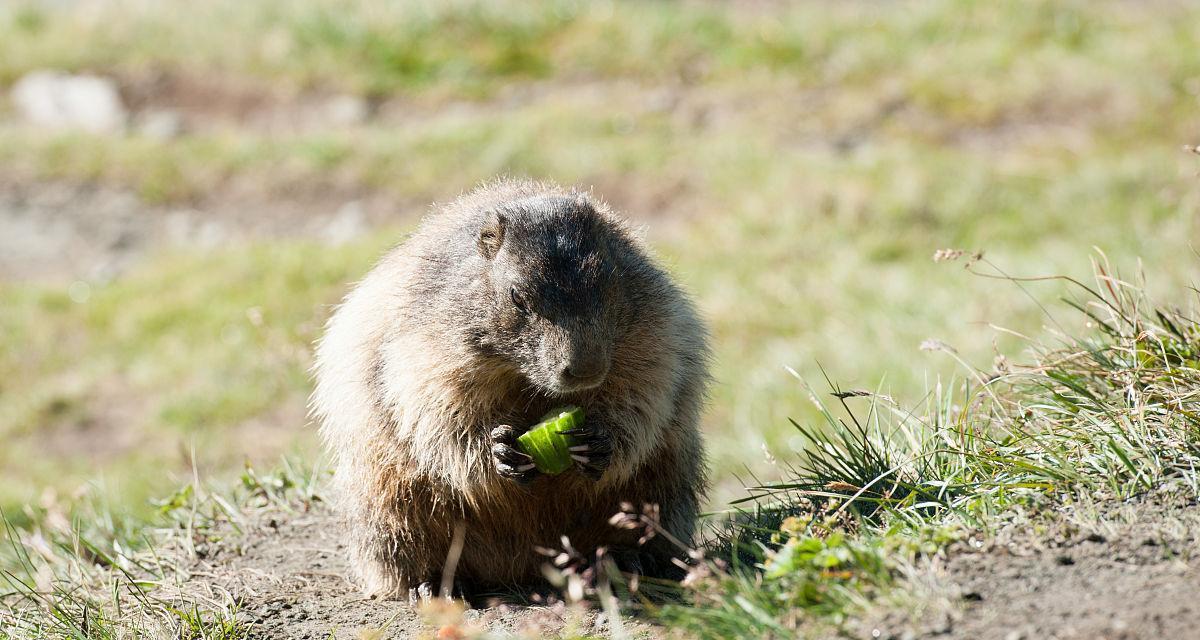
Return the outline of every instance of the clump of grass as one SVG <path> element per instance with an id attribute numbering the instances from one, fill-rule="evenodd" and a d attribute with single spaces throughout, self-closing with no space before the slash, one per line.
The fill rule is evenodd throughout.
<path id="1" fill-rule="evenodd" d="M 879 393 L 834 391 L 848 418 L 838 417 L 821 405 L 828 422 L 820 428 L 796 426 L 811 445 L 795 464 L 792 481 L 756 487 L 758 499 L 802 495 L 815 499 L 843 498 L 858 514 L 926 521 L 951 513 L 981 523 L 994 510 L 1024 496 L 1037 495 L 1058 498 L 1082 491 L 1125 499 L 1170 483 L 1195 491 L 1200 448 L 1200 324 L 1191 314 L 1176 308 L 1155 306 L 1147 299 L 1144 282 L 1129 282 L 1114 274 L 1105 261 L 1097 261 L 1095 286 L 1068 278 L 1039 278 L 1034 280 L 1065 280 L 1072 289 L 1063 304 L 1081 314 L 1080 331 L 1074 334 L 1049 313 L 1049 338 L 1031 345 L 1028 364 L 1017 364 L 1000 355 L 990 370 L 968 369 L 969 377 L 948 393 L 939 385 L 920 408 L 906 409 Z M 968 266 L 979 273 L 1023 284 L 1026 280 L 1005 276 L 983 261 Z M 858 395 L 870 401 L 862 420 L 846 401 Z M 928 347 L 954 354 L 951 347 L 933 341 Z"/>
<path id="2" fill-rule="evenodd" d="M 703 637 L 788 637 L 815 624 L 838 625 L 852 612 L 896 585 L 896 576 L 916 555 L 934 553 L 967 527 L 990 530 L 1016 507 L 1042 511 L 1069 503 L 1085 493 L 1092 500 L 1124 500 L 1163 490 L 1200 496 L 1200 322 L 1188 311 L 1151 304 L 1142 281 L 1130 282 L 1115 274 L 1103 256 L 1095 262 L 1095 284 L 1067 278 L 1014 279 L 975 255 L 966 267 L 983 276 L 1006 279 L 1022 287 L 1035 280 L 1061 280 L 1071 285 L 1063 305 L 1079 314 L 1077 322 L 1064 324 L 1048 311 L 1048 339 L 1031 343 L 1025 365 L 999 356 L 989 371 L 967 367 L 967 378 L 946 388 L 939 384 L 918 407 L 906 408 L 880 392 L 832 390 L 842 410 L 835 414 L 806 385 L 804 389 L 826 419 L 820 426 L 795 425 L 809 445 L 790 465 L 787 479 L 753 486 L 751 496 L 734 504 L 741 511 L 722 543 L 732 566 L 711 562 L 701 566 L 689 608 L 667 607 L 667 619 Z M 931 341 L 927 346 L 957 357 L 950 346 Z M 941 255 L 961 260 L 961 252 Z"/>

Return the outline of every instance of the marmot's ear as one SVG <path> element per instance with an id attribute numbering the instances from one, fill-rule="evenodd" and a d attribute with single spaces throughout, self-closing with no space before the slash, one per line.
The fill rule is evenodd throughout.
<path id="1" fill-rule="evenodd" d="M 505 235 L 507 223 L 506 217 L 498 211 L 488 212 L 486 221 L 479 233 L 477 243 L 480 253 L 489 260 L 495 257 L 502 245 Z"/>

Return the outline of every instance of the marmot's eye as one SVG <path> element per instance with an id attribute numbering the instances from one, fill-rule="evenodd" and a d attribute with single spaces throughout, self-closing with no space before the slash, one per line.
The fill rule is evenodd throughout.
<path id="1" fill-rule="evenodd" d="M 529 311 L 524 299 L 517 291 L 515 287 L 510 289 L 510 295 L 513 303 L 518 310 L 523 314 L 527 315 Z"/>

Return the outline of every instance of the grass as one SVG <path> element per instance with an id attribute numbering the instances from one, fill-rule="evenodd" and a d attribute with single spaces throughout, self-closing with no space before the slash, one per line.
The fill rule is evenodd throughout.
<path id="1" fill-rule="evenodd" d="M 182 22 L 168 4 L 115 2 L 90 10 L 13 3 L 0 10 L 0 86 L 45 65 L 135 78 L 145 72 L 214 78 L 216 124 L 200 124 L 167 141 L 132 133 L 106 137 L 32 130 L 12 120 L 0 122 L 0 173 L 30 179 L 96 182 L 128 188 L 164 207 L 219 204 L 226 192 L 258 194 L 224 207 L 253 210 L 256 201 L 306 203 L 333 194 L 385 194 L 412 213 L 492 175 L 508 172 L 588 184 L 647 223 L 651 240 L 699 302 L 715 333 L 717 380 L 706 426 L 718 474 L 770 471 L 759 450 L 800 451 L 806 443 L 786 420 L 820 417 L 807 403 L 796 402 L 786 365 L 813 381 L 825 370 L 843 384 L 911 397 L 953 367 L 917 349 L 928 338 L 942 339 L 972 363 L 1019 344 L 1006 333 L 988 337 L 972 325 L 991 320 L 1029 334 L 1043 322 L 1036 304 L 1010 290 L 968 287 L 963 275 L 927 260 L 944 246 L 977 248 L 1021 273 L 1069 273 L 1078 277 L 1092 245 L 1120 256 L 1140 256 L 1166 287 L 1188 282 L 1188 268 L 1177 259 L 1196 230 L 1195 157 L 1179 151 L 1200 126 L 1193 107 L 1200 68 L 1192 8 L 1104 3 L 1040 3 L 1018 8 L 975 2 L 813 5 L 746 11 L 720 5 L 646 4 L 510 6 L 360 2 L 351 11 L 322 0 L 273 9 L 229 2 L 206 3 Z M 99 474 L 136 508 L 160 480 L 140 467 L 188 475 L 192 448 L 213 469 L 237 469 L 245 454 L 231 430 L 289 422 L 262 455 L 311 450 L 313 439 L 301 426 L 308 349 L 329 305 L 399 233 L 381 230 L 351 247 L 329 249 L 309 241 L 272 240 L 207 252 L 170 247 L 113 282 L 87 282 L 89 301 L 69 303 L 68 282 L 0 284 L 0 369 L 6 377 L 0 403 L 0 433 L 8 442 L 2 503 L 15 508 L 49 485 L 66 495 Z M 304 103 L 304 90 L 361 93 L 402 110 L 356 126 L 303 128 L 287 135 L 221 109 L 221 83 L 252 86 L 272 104 Z M 84 425 L 113 425 L 144 446 L 99 458 L 36 438 L 48 430 L 66 444 L 91 442 Z M 530 49 L 539 63 L 502 69 L 493 65 L 510 45 Z M 401 45 L 422 61 L 417 67 L 391 59 L 377 47 Z M 738 489 L 726 481 L 717 503 Z M 289 54 L 272 59 L 275 39 Z"/>
<path id="2" fill-rule="evenodd" d="M 967 369 L 964 382 L 934 388 L 925 401 L 912 408 L 873 392 L 832 390 L 840 411 L 827 408 L 810 387 L 803 386 L 827 420 L 819 426 L 794 425 L 809 446 L 791 461 L 786 479 L 750 487 L 751 496 L 733 503 L 740 515 L 722 542 L 741 553 L 724 552 L 734 565 L 712 562 L 699 568 L 690 607 L 668 606 L 664 619 L 698 637 L 788 637 L 828 626 L 834 629 L 890 592 L 913 588 L 899 579 L 920 555 L 932 555 L 970 530 L 987 536 L 1019 510 L 1062 516 L 1077 502 L 1117 503 L 1159 493 L 1200 498 L 1200 326 L 1194 304 L 1157 306 L 1146 296 L 1144 282 L 1124 280 L 1103 260 L 1097 263 L 1095 283 L 1069 280 L 1071 293 L 1060 306 L 1077 313 L 1074 319 L 1050 317 L 1055 329 L 1030 344 L 1026 364 L 999 359 L 992 370 Z M 1002 277 L 993 265 L 975 262 L 973 267 L 992 277 Z M 779 523 L 779 514 L 795 514 Z"/>
<path id="3" fill-rule="evenodd" d="M 1200 81 L 1199 9 L 1183 3 L 955 1 L 748 6 L 711 3 L 443 3 L 316 0 L 273 6 L 219 0 L 192 7 L 120 0 L 93 4 L 18 2 L 0 6 L 0 90 L 31 70 L 49 67 L 111 75 L 129 92 L 160 76 L 197 89 L 201 99 L 150 96 L 152 106 L 180 109 L 189 124 L 178 137 L 158 139 L 137 130 L 104 137 L 31 129 L 0 105 L 0 179 L 94 183 L 135 192 L 148 207 L 255 211 L 259 203 L 291 205 L 305 221 L 335 199 L 383 197 L 398 208 L 394 224 L 338 247 L 303 238 L 254 238 L 209 250 L 164 245 L 112 280 L 0 282 L 0 508 L 19 531 L 35 531 L 47 517 L 44 507 L 95 495 L 110 530 L 156 517 L 149 499 L 198 474 L 227 478 L 287 451 L 311 459 L 317 446 L 303 415 L 311 344 L 331 306 L 425 207 L 500 172 L 585 184 L 636 216 L 671 270 L 695 296 L 714 332 L 716 380 L 705 425 L 717 486 L 710 506 L 719 509 L 744 493 L 738 477 L 761 477 L 755 496 L 772 516 L 739 537 L 751 546 L 740 569 L 718 568 L 695 596 L 723 618 L 683 615 L 734 632 L 778 634 L 817 618 L 833 625 L 896 588 L 906 558 L 937 548 L 959 527 L 985 527 L 1012 505 L 1088 491 L 1115 499 L 1169 478 L 1194 491 L 1189 425 L 1192 324 L 1185 316 L 1148 314 L 1142 295 L 1177 301 L 1193 280 L 1198 161 L 1179 147 L 1197 142 Z M 1087 291 L 1064 279 L 1007 286 L 928 259 L 946 246 L 977 250 L 1015 276 L 1058 272 L 1082 282 L 1093 246 L 1135 271 L 1134 285 L 1104 276 Z M 288 118 L 340 92 L 367 98 L 378 112 L 361 124 L 292 124 Z M 1098 317 L 1072 320 L 1042 307 L 1065 295 Z M 1019 368 L 1013 354 L 1030 344 L 1025 335 L 1045 343 Z M 1008 368 L 974 367 L 1002 356 Z M 220 626 L 220 608 L 199 610 Z"/>
<path id="4" fill-rule="evenodd" d="M 219 523 L 236 523 L 250 510 L 285 509 L 317 499 L 313 491 L 319 473 L 285 464 L 279 472 L 262 476 L 247 467 L 239 485 L 214 492 L 193 481 L 160 503 L 155 518 L 128 520 L 118 514 L 105 496 L 93 492 L 68 504 L 46 503 L 33 516 L 34 524 L 19 527 L 4 513 L 5 534 L 0 560 L 0 638 L 30 638 L 111 639 L 135 637 L 172 637 L 190 640 L 234 640 L 247 637 L 248 625 L 238 617 L 239 600 L 219 588 L 194 593 L 180 587 L 185 574 L 183 567 Z"/>
<path id="5" fill-rule="evenodd" d="M 340 298 L 343 284 L 367 265 L 384 247 L 373 240 L 331 249 L 311 243 L 246 248 L 213 258 L 174 257 L 128 278 L 69 291 L 55 287 L 40 288 L 0 285 L 6 304 L 0 334 L 0 368 L 13 394 L 0 403 L 0 435 L 7 445 L 0 452 L 1 504 L 11 511 L 36 497 L 42 486 L 56 488 L 69 495 L 88 478 L 100 478 L 104 494 L 122 497 L 135 513 L 146 514 L 145 499 L 160 493 L 168 469 L 187 478 L 198 464 L 201 470 L 239 468 L 245 460 L 273 460 L 283 451 L 311 448 L 316 437 L 303 428 L 310 344 L 315 339 L 325 307 Z M 259 449 L 221 446 L 234 432 L 256 441 Z M 275 424 L 255 418 L 278 411 L 281 405 L 296 407 Z M 60 481 L 65 475 L 77 480 L 70 484 Z"/>
<path id="6" fill-rule="evenodd" d="M 1185 26 L 1190 8 L 1145 9 L 1120 3 L 1039 2 L 1026 9 L 973 2 L 904 3 L 880 8 L 867 3 L 785 7 L 750 12 L 703 2 L 688 7 L 622 2 L 594 5 L 560 0 L 541 4 L 458 2 L 444 3 L 313 0 L 284 7 L 252 7 L 224 0 L 195 7 L 193 19 L 181 22 L 169 5 L 117 1 L 79 12 L 32 2 L 13 3 L 3 12 L 0 82 L 10 82 L 28 70 L 44 67 L 131 72 L 152 68 L 186 68 L 248 74 L 270 81 L 334 87 L 350 91 L 387 93 L 400 90 L 471 96 L 514 80 L 545 77 L 594 78 L 634 76 L 655 79 L 739 80 L 749 71 L 787 72 L 806 82 L 842 82 L 851 86 L 876 82 L 900 52 L 921 57 L 917 86 L 923 103 L 949 102 L 955 114 L 984 121 L 995 116 L 1009 100 L 1028 97 L 1020 91 L 1039 84 L 1025 73 L 1050 60 L 1064 67 L 1097 56 L 1121 73 L 1136 67 L 1136 57 L 1162 53 L 1154 69 L 1170 72 L 1180 63 L 1195 65 L 1195 54 L 1171 48 L 1178 40 L 1194 37 Z M 1131 31 L 1153 32 L 1158 38 L 1128 40 Z M 962 52 L 957 59 L 938 55 L 949 47 Z M 1165 10 L 1176 20 L 1159 20 Z"/>

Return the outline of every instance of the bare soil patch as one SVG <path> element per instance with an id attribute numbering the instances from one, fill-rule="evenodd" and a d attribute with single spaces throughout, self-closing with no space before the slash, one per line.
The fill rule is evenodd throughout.
<path id="1" fill-rule="evenodd" d="M 314 502 L 311 511 L 257 516 L 250 522 L 239 524 L 240 532 L 229 525 L 203 536 L 203 540 L 194 544 L 194 553 L 181 548 L 182 581 L 179 588 L 188 598 L 228 600 L 238 603 L 238 618 L 248 626 L 250 638 L 358 638 L 361 632 L 385 629 L 387 638 L 433 637 L 442 627 L 499 631 L 529 638 L 556 637 L 565 633 L 608 635 L 605 615 L 590 610 L 558 604 L 539 606 L 504 604 L 470 610 L 457 606 L 367 599 L 350 583 L 340 526 L 328 507 Z M 643 624 L 634 629 L 641 638 L 652 630 Z M 625 621 L 627 631 L 632 623 Z"/>
<path id="2" fill-rule="evenodd" d="M 233 190 L 213 195 L 200 202 L 168 206 L 148 203 L 128 189 L 97 184 L 23 180 L 18 177 L 0 175 L 0 281 L 84 279 L 104 281 L 118 276 L 147 255 L 177 249 L 194 252 L 270 238 L 310 238 L 332 243 L 350 240 L 378 226 L 404 223 L 424 211 L 376 194 L 350 192 L 344 193 L 306 194 L 293 198 L 278 198 L 272 194 Z"/>
<path id="3" fill-rule="evenodd" d="M 915 597 L 923 606 L 882 612 L 847 630 L 849 637 L 905 639 L 948 638 L 1009 640 L 1074 639 L 1127 640 L 1191 637 L 1200 622 L 1200 509 L 1193 500 L 1156 500 L 1115 506 L 1087 522 L 1068 514 L 1049 521 L 1012 527 L 981 543 L 975 538 L 956 544 L 914 579 Z M 360 632 L 388 627 L 386 637 L 434 637 L 443 626 L 501 631 L 523 637 L 556 637 L 565 633 L 609 634 L 608 623 L 602 613 L 558 605 L 540 606 L 501 604 L 446 614 L 408 602 L 368 600 L 347 580 L 348 570 L 337 522 L 326 506 L 316 502 L 310 512 L 256 516 L 252 522 L 206 535 L 183 565 L 186 576 L 179 587 L 187 596 L 229 599 L 240 604 L 238 617 L 249 626 L 251 638 L 356 638 Z M 646 623 L 625 621 L 638 638 L 663 633 Z"/>
<path id="4" fill-rule="evenodd" d="M 1159 498 L 1102 508 L 1098 518 L 1070 514 L 1048 523 L 1027 524 L 1002 532 L 990 541 L 957 543 L 944 559 L 933 562 L 919 580 L 928 580 L 943 603 L 932 607 L 913 623 L 897 624 L 898 615 L 866 625 L 863 637 L 906 638 L 967 638 L 985 640 L 1027 640 L 1056 639 L 1126 640 L 1193 637 L 1200 626 L 1200 509 L 1194 500 Z"/>

